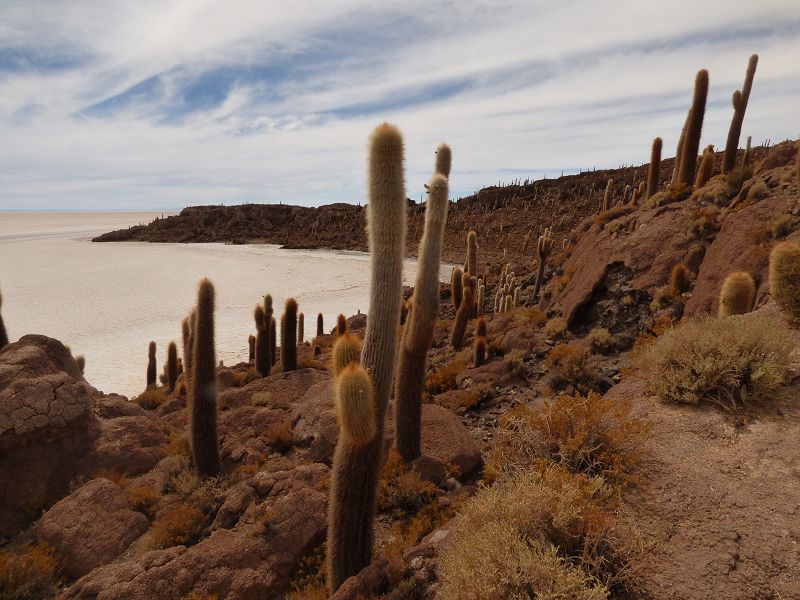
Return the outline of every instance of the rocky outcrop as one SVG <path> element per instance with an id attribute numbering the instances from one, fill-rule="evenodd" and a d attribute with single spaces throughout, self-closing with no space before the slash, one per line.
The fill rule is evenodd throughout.
<path id="1" fill-rule="evenodd" d="M 63 571 L 68 577 L 79 578 L 99 566 L 109 563 L 123 552 L 131 543 L 149 528 L 148 519 L 142 514 L 131 510 L 123 490 L 117 485 L 106 479 L 100 478 L 91 481 L 74 493 L 58 502 L 44 514 L 37 527 L 37 535 L 40 541 L 56 549 L 62 560 Z"/>
<path id="2" fill-rule="evenodd" d="M 37 517 L 39 512 L 66 494 L 71 480 L 77 473 L 79 460 L 91 447 L 90 426 L 93 420 L 93 400 L 97 393 L 83 378 L 77 365 L 64 345 L 53 339 L 37 335 L 28 335 L 0 350 L 0 482 L 0 537 L 12 536 Z"/>

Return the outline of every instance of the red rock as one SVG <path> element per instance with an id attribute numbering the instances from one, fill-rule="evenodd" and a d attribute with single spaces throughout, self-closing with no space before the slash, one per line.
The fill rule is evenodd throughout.
<path id="1" fill-rule="evenodd" d="M 64 574 L 77 579 L 98 566 L 109 563 L 124 551 L 131 543 L 148 529 L 148 519 L 142 514 L 131 510 L 124 491 L 117 485 L 103 478 L 91 481 L 74 493 L 58 502 L 44 514 L 37 527 L 38 540 L 54 547 L 63 561 Z"/>

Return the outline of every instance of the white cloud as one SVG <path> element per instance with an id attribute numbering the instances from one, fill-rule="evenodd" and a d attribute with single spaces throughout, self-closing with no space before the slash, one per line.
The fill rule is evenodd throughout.
<path id="1" fill-rule="evenodd" d="M 188 0 L 170 3 L 142 1 L 53 3 L 42 0 L 8 0 L 0 9 L 0 208 L 178 208 L 187 204 L 254 201 L 314 204 L 337 201 L 363 202 L 365 143 L 370 129 L 384 118 L 398 124 L 407 136 L 408 194 L 417 199 L 431 168 L 435 145 L 446 140 L 454 148 L 453 192 L 459 195 L 500 180 L 578 168 L 607 167 L 647 161 L 651 139 L 659 134 L 672 149 L 690 99 L 694 72 L 707 67 L 712 80 L 703 141 L 723 146 L 731 111 L 730 93 L 740 87 L 749 53 L 758 51 L 761 57 L 743 134 L 756 139 L 798 137 L 797 99 L 800 92 L 800 5 L 794 0 L 659 3 L 624 1 L 519 2 L 392 1 L 376 6 L 359 0 L 322 3 Z M 134 96 L 103 111 L 86 110 L 154 76 L 160 82 L 149 95 Z M 203 104 L 202 94 L 223 91 L 222 101 Z M 9 50 L 22 62 L 9 69 Z M 199 80 L 203 87 L 193 94 L 188 91 Z"/>

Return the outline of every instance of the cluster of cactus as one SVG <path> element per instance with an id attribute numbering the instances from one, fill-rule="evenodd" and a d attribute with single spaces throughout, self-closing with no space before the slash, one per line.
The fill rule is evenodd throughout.
<path id="1" fill-rule="evenodd" d="M 549 228 L 546 228 L 542 236 L 539 237 L 537 245 L 538 268 L 536 281 L 532 299 L 533 303 L 537 301 L 543 278 L 546 262 L 552 250 L 553 242 Z"/>
<path id="2" fill-rule="evenodd" d="M 191 402 L 188 404 L 190 412 L 189 422 L 192 457 L 198 474 L 201 478 L 214 477 L 220 473 L 221 466 L 217 428 L 217 406 L 215 344 L 214 324 L 215 294 L 214 285 L 207 279 L 200 281 L 193 337 L 194 343 L 192 366 Z"/>
<path id="3" fill-rule="evenodd" d="M 393 126 L 385 124 L 378 127 L 371 136 L 368 185 L 369 205 L 367 227 L 371 260 L 370 311 L 361 358 L 361 366 L 349 365 L 337 376 L 335 387 L 340 430 L 332 467 L 327 550 L 329 591 L 331 596 L 346 579 L 358 573 L 371 562 L 374 542 L 374 520 L 378 482 L 383 460 L 382 448 L 385 415 L 392 390 L 397 348 L 396 339 L 402 300 L 402 275 L 406 217 L 406 199 L 403 164 L 403 142 L 400 132 Z"/>
<path id="4" fill-rule="evenodd" d="M 7 333 L 2 316 L 2 314 L 0 311 L 0 349 L 7 345 L 9 343 L 9 339 Z M 0 293 L 0 310 L 2 307 L 2 296 Z"/>
<path id="5" fill-rule="evenodd" d="M 426 204 L 424 230 L 419 248 L 418 267 L 413 296 L 410 301 L 410 311 L 405 321 L 398 362 L 398 376 L 396 384 L 395 407 L 396 446 L 404 461 L 411 462 L 420 456 L 421 406 L 425 375 L 427 353 L 433 342 L 434 327 L 439 307 L 439 275 L 442 246 L 449 202 L 448 197 L 448 179 L 444 174 L 437 172 L 427 185 L 428 200 Z M 475 270 L 477 246 L 475 234 L 472 230 L 468 237 L 467 272 Z M 447 145 L 441 145 L 437 151 L 437 171 L 439 170 L 439 157 L 444 154 L 451 158 L 451 153 Z"/>
<path id="6" fill-rule="evenodd" d="M 494 304 L 494 312 L 497 313 L 507 312 L 521 304 L 521 286 L 518 285 L 514 272 L 510 270 L 510 265 L 506 264 L 502 269 L 500 274 L 499 283 L 496 290 Z"/>
<path id="7" fill-rule="evenodd" d="M 758 54 L 753 54 L 749 60 L 744 83 L 742 90 L 737 90 L 733 93 L 732 101 L 734 112 L 729 129 L 722 161 L 722 172 L 727 173 L 733 170 L 736 164 L 737 155 L 740 137 L 746 109 L 748 104 L 753 81 L 758 61 Z"/>
<path id="8" fill-rule="evenodd" d="M 770 255 L 769 268 L 769 286 L 771 296 L 781 309 L 788 313 L 792 319 L 800 320 L 800 247 L 797 243 L 785 241 L 778 244 L 774 247 Z M 798 158 L 798 168 L 800 168 L 800 158 Z"/>
<path id="9" fill-rule="evenodd" d="M 735 272 L 728 275 L 724 281 L 720 293 L 718 315 L 721 318 L 748 313 L 752 310 L 755 299 L 756 291 L 755 283 L 751 275 L 746 272 Z"/>

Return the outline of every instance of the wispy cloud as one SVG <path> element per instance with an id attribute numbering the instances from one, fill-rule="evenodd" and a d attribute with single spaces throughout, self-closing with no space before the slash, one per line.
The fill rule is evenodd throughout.
<path id="1" fill-rule="evenodd" d="M 159 0 L 79 1 L 55 4 L 46 0 L 9 0 L 0 5 L 0 208 L 177 208 L 196 203 L 287 202 L 302 204 L 363 200 L 366 136 L 382 119 L 397 123 L 407 136 L 408 194 L 418 199 L 431 169 L 434 147 L 443 139 L 454 147 L 453 195 L 459 196 L 496 181 L 644 162 L 653 136 L 663 136 L 666 148 L 673 148 L 689 102 L 694 73 L 705 66 L 712 75 L 704 141 L 722 145 L 731 113 L 730 94 L 741 85 L 749 53 L 758 52 L 761 58 L 744 129 L 757 140 L 799 136 L 800 126 L 796 108 L 800 92 L 800 7 L 796 0 L 649 3 L 627 0 L 517 1 L 393 0 L 376 5 L 359 0 L 273 2 L 185 0 L 165 4 Z"/>

